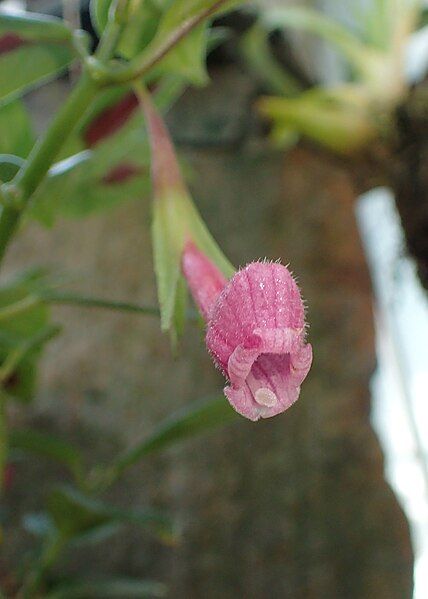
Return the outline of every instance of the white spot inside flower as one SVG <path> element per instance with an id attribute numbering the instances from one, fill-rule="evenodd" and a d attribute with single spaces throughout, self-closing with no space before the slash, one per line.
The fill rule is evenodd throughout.
<path id="1" fill-rule="evenodd" d="M 255 393 L 255 400 L 259 405 L 268 407 L 272 407 L 276 405 L 277 401 L 277 396 L 270 389 L 266 388 L 259 388 Z"/>

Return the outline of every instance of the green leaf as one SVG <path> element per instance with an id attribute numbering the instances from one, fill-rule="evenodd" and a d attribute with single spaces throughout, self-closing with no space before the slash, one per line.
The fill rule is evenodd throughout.
<path id="1" fill-rule="evenodd" d="M 91 21 L 93 27 L 99 37 L 101 35 L 108 21 L 108 15 L 110 7 L 112 0 L 90 0 L 90 5 L 89 5 Z"/>
<path id="2" fill-rule="evenodd" d="M 35 195 L 28 214 L 47 226 L 52 226 L 56 217 L 81 218 L 96 212 L 114 207 L 120 202 L 143 198 L 149 192 L 148 161 L 148 148 L 139 139 L 129 139 L 129 145 L 121 144 L 112 145 L 110 152 L 108 147 L 104 146 L 92 151 L 83 152 L 54 166 L 50 171 L 48 176 Z"/>
<path id="3" fill-rule="evenodd" d="M 211 26 L 208 31 L 208 35 L 207 52 L 208 54 L 221 46 L 226 42 L 233 38 L 234 33 L 231 27 L 221 26 Z"/>
<path id="4" fill-rule="evenodd" d="M 0 140 L 0 154 L 11 154 L 26 158 L 31 149 L 35 140 L 30 117 L 23 103 L 19 99 L 0 106 L 0 129 L 1 133 Z"/>
<path id="5" fill-rule="evenodd" d="M 53 490 L 49 496 L 47 502 L 48 510 L 57 528 L 64 537 L 78 541 L 84 534 L 87 538 L 88 533 L 94 533 L 107 525 L 128 523 L 150 529 L 161 538 L 173 538 L 173 532 L 170 519 L 163 514 L 151 509 L 143 510 L 128 510 L 114 507 L 89 497 L 69 486 L 60 486 Z"/>
<path id="6" fill-rule="evenodd" d="M 270 30 L 277 28 L 293 28 L 317 34 L 336 46 L 348 60 L 362 78 L 372 78 L 374 67 L 373 63 L 377 63 L 379 59 L 377 52 L 365 45 L 350 31 L 337 22 L 310 8 L 289 6 L 274 8 L 264 12 L 261 19 L 262 24 Z"/>
<path id="7" fill-rule="evenodd" d="M 29 14 L 15 15 L 0 13 L 0 103 L 4 103 L 24 93 L 33 86 L 38 85 L 54 77 L 69 65 L 73 58 L 73 51 L 71 43 L 71 31 L 62 20 L 49 17 L 39 16 Z"/>
<path id="8" fill-rule="evenodd" d="M 43 344 L 59 330 L 49 324 L 49 308 L 37 301 L 36 292 L 44 285 L 42 273 L 31 272 L 0 289 L 0 376 L 4 390 L 15 398 L 27 401 L 32 398 L 36 379 L 37 365 Z"/>
<path id="9" fill-rule="evenodd" d="M 222 397 L 193 403 L 171 416 L 158 426 L 155 431 L 135 447 L 123 455 L 116 463 L 117 472 L 121 472 L 140 461 L 144 457 L 162 450 L 179 441 L 187 439 L 203 432 L 228 423 L 236 419 L 237 414 L 228 403 L 226 399 Z"/>
<path id="10" fill-rule="evenodd" d="M 288 142 L 289 136 L 297 132 L 338 153 L 348 155 L 356 152 L 373 141 L 378 132 L 374 122 L 370 119 L 370 115 L 364 100 L 359 94 L 359 90 L 351 85 L 328 89 L 315 88 L 301 94 L 298 98 L 264 97 L 258 101 L 258 108 L 261 114 L 273 121 L 273 137 L 278 142 Z"/>
<path id="11" fill-rule="evenodd" d="M 10 13 L 6 11 L 0 11 L 0 36 L 14 34 L 26 41 L 44 41 L 63 42 L 70 41 L 72 36 L 72 31 L 64 20 L 51 16 L 28 12 Z"/>
<path id="12" fill-rule="evenodd" d="M 9 445 L 12 450 L 17 450 L 26 452 L 51 459 L 66 466 L 79 481 L 82 476 L 82 470 L 83 466 L 81 453 L 73 446 L 63 440 L 46 433 L 33 430 L 15 430 L 10 433 L 9 440 Z"/>
<path id="13" fill-rule="evenodd" d="M 301 90 L 301 86 L 292 74 L 288 73 L 285 68 L 276 61 L 269 43 L 269 31 L 264 28 L 260 23 L 256 23 L 240 38 L 239 49 L 250 70 L 256 75 L 256 77 L 266 85 L 272 93 L 279 94 L 286 96 L 296 96 Z"/>
<path id="14" fill-rule="evenodd" d="M 124 523 L 120 522 L 108 522 L 105 524 L 101 524 L 82 533 L 69 540 L 69 543 L 75 550 L 83 546 L 93 546 L 105 542 L 124 528 Z"/>
<path id="15" fill-rule="evenodd" d="M 9 352 L 4 359 L 0 369 L 0 379 L 4 390 L 15 397 L 26 401 L 32 398 L 34 391 L 35 378 L 36 374 L 35 365 L 34 361 L 38 356 L 43 345 L 55 336 L 60 331 L 59 327 L 53 326 L 47 326 Z"/>
<path id="16" fill-rule="evenodd" d="M 104 93 L 89 116 L 69 144 L 67 150 L 76 149 L 78 153 L 54 165 L 50 170 L 47 177 L 35 194 L 28 215 L 47 226 L 52 226 L 58 216 L 69 218 L 80 218 L 99 211 L 113 207 L 120 202 L 144 197 L 150 188 L 148 175 L 149 159 L 148 145 L 144 135 L 139 134 L 137 126 L 142 127 L 141 116 L 137 110 L 124 122 L 114 123 L 114 119 L 121 118 L 110 109 L 122 101 L 124 93 L 130 93 L 122 88 Z M 93 149 L 78 151 L 84 148 L 90 138 Z M 91 122 L 95 123 L 88 138 L 87 132 Z"/>
<path id="17" fill-rule="evenodd" d="M 154 0 L 135 0 L 128 5 L 127 24 L 123 31 L 117 47 L 117 53 L 128 59 L 130 59 L 143 50 L 154 37 L 162 15 L 162 7 Z M 107 25 L 109 11 L 113 0 L 92 0 L 90 5 L 91 19 L 96 30 L 100 35 Z"/>
<path id="18" fill-rule="evenodd" d="M 399 47 L 403 48 L 412 32 L 418 28 L 418 22 L 421 15 L 423 4 L 420 0 L 373 0 L 369 5 L 361 10 L 357 18 L 361 25 L 363 38 L 369 43 L 381 50 L 387 52 L 399 51 Z"/>
<path id="19" fill-rule="evenodd" d="M 68 157 L 78 151 L 89 148 L 93 149 L 102 144 L 123 142 L 124 138 L 137 130 L 140 134 L 143 121 L 141 113 L 138 109 L 138 102 L 131 85 L 121 85 L 102 91 L 91 105 L 81 121 L 72 141 L 66 145 L 62 158 Z M 185 88 L 184 80 L 181 76 L 170 75 L 157 80 L 153 95 L 154 101 L 159 110 L 166 112 L 182 94 Z"/>
<path id="20" fill-rule="evenodd" d="M 208 37 L 207 30 L 208 22 L 206 21 L 194 29 L 170 51 L 155 69 L 156 74 L 172 73 L 181 75 L 190 82 L 196 85 L 204 85 L 208 79 L 205 64 L 207 49 Z M 170 35 L 187 20 L 214 2 L 210 2 L 198 0 L 177 0 L 172 3 L 162 16 L 156 35 L 145 51 L 150 54 L 163 44 Z"/>
<path id="21" fill-rule="evenodd" d="M 154 37 L 158 28 L 162 13 L 158 5 L 155 1 L 145 0 L 141 0 L 129 3 L 130 11 L 128 19 L 128 23 L 122 36 L 118 46 L 118 52 L 127 59 L 131 59 L 143 50 L 151 41 Z"/>
<path id="22" fill-rule="evenodd" d="M 165 1 L 153 0 L 136 0 L 128 4 L 127 24 L 121 36 L 117 50 L 120 55 L 128 59 L 132 59 L 144 52 L 151 53 L 171 35 L 173 31 L 189 18 L 201 11 L 214 5 L 215 0 L 169 0 Z M 192 83 L 199 85 L 206 83 L 208 78 L 205 67 L 205 60 L 208 39 L 207 30 L 207 21 L 188 34 L 181 42 L 176 45 L 153 71 L 150 75 L 150 79 L 163 74 L 171 74 L 180 75 Z M 90 6 L 92 21 L 98 33 L 102 32 L 108 21 L 108 16 L 112 0 L 92 0 Z M 211 15 L 223 13 L 241 3 L 238 2 L 228 2 Z"/>
<path id="23" fill-rule="evenodd" d="M 387 50 L 390 34 L 390 23 L 388 15 L 389 11 L 388 0 L 372 0 L 369 7 L 365 6 L 356 6 L 353 13 L 358 29 L 359 27 L 361 39 L 370 44 L 382 50 Z"/>
<path id="24" fill-rule="evenodd" d="M 48 176 L 34 195 L 28 214 L 46 226 L 53 226 L 56 217 L 79 218 L 111 208 L 122 202 L 147 197 L 150 187 L 149 172 L 150 160 L 147 136 L 144 130 L 143 118 L 139 110 L 132 111 L 128 119 L 120 121 L 120 111 L 115 111 L 115 107 L 123 105 L 123 98 L 129 96 L 130 88 L 122 86 L 101 94 L 65 150 L 65 154 L 71 151 L 77 153 L 55 164 L 50 170 Z M 155 101 L 158 107 L 165 111 L 174 103 L 184 90 L 183 78 L 173 76 L 163 77 L 158 84 L 155 94 Z M 90 138 L 93 149 L 84 150 Z"/>
<path id="25" fill-rule="evenodd" d="M 208 31 L 208 24 L 204 23 L 192 31 L 168 53 L 166 57 L 153 70 L 156 76 L 164 74 L 179 74 L 190 83 L 197 86 L 202 86 L 208 83 L 209 79 L 206 67 L 206 58 L 208 47 L 209 38 Z M 162 41 L 168 36 L 166 34 L 158 36 Z"/>
<path id="26" fill-rule="evenodd" d="M 106 599 L 110 598 L 125 599 L 160 598 L 166 596 L 167 590 L 165 585 L 158 582 L 128 578 L 115 578 L 95 581 L 69 583 L 58 587 L 46 595 L 46 599 Z"/>
<path id="27" fill-rule="evenodd" d="M 0 93 L 0 103 L 27 92 L 31 88 L 37 85 L 40 85 L 52 79 L 58 74 L 64 71 L 72 60 L 72 54 L 68 47 L 63 46 L 59 44 L 46 43 L 44 44 L 31 44 L 31 51 L 28 46 L 23 46 L 5 55 L 0 55 L 0 80 L 1 84 Z"/>

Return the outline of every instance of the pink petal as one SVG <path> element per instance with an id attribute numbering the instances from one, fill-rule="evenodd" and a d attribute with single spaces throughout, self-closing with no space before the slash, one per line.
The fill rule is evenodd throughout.
<path id="1" fill-rule="evenodd" d="M 234 386 L 238 386 L 243 384 L 256 360 L 262 353 L 279 354 L 288 354 L 300 349 L 302 331 L 288 328 L 278 329 L 256 329 L 250 337 L 246 341 L 244 345 L 237 346 L 229 358 L 228 363 L 227 370 L 229 378 Z"/>
<path id="2" fill-rule="evenodd" d="M 291 406 L 298 398 L 301 386 L 295 386 L 289 378 L 290 368 L 290 359 L 289 355 L 262 354 L 252 366 L 251 371 L 243 385 L 237 388 L 232 385 L 224 390 L 226 396 L 236 411 L 246 417 L 254 421 L 263 418 L 271 417 L 283 412 Z"/>
<path id="3" fill-rule="evenodd" d="M 188 242 L 185 247 L 182 259 L 182 269 L 193 297 L 205 320 L 209 319 L 214 303 L 227 283 L 226 279 L 220 271 L 192 242 Z"/>
<path id="4" fill-rule="evenodd" d="M 312 348 L 304 341 L 304 306 L 297 285 L 286 267 L 276 263 L 253 263 L 237 273 L 227 285 L 214 305 L 207 333 L 207 345 L 215 361 L 232 384 L 225 389 L 226 396 L 237 411 L 251 420 L 270 417 L 287 410 L 298 398 L 301 384 L 310 369 L 312 358 Z"/>
<path id="5" fill-rule="evenodd" d="M 229 361 L 229 374 L 232 385 L 225 389 L 225 393 L 231 404 L 238 412 L 252 420 L 274 416 L 288 409 L 298 398 L 300 391 L 300 386 L 309 371 L 312 360 L 312 349 L 309 344 L 298 349 L 296 353 L 262 353 L 255 357 L 260 348 L 246 350 L 248 360 L 236 365 L 233 360 L 237 350 L 232 355 Z"/>
<path id="6" fill-rule="evenodd" d="M 263 263 L 257 262 L 249 265 L 234 276 L 221 294 L 213 309 L 207 332 L 207 346 L 214 357 L 218 355 L 218 365 L 224 372 L 227 367 L 227 360 L 231 352 L 237 346 L 244 343 L 255 330 L 268 328 L 273 329 L 281 328 L 304 329 L 304 308 L 298 287 L 287 268 L 277 263 Z M 227 351 L 225 344 L 229 347 Z"/>

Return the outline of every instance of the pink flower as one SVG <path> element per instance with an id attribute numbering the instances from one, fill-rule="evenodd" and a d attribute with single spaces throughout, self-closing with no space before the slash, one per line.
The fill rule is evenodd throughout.
<path id="1" fill-rule="evenodd" d="M 312 360 L 312 346 L 305 343 L 305 330 L 304 307 L 297 285 L 288 269 L 281 264 L 269 262 L 254 262 L 237 272 L 228 282 L 217 268 L 194 244 L 189 242 L 186 246 L 183 255 L 182 269 L 194 298 L 207 323 L 206 345 L 215 363 L 231 384 L 224 389 L 227 398 L 236 411 L 253 421 L 273 416 L 286 410 L 298 399 L 301 384 L 308 373 Z"/>

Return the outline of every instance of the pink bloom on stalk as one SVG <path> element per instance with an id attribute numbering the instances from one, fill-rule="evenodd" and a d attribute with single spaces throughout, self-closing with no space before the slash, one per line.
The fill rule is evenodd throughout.
<path id="1" fill-rule="evenodd" d="M 207 323 L 206 345 L 215 363 L 230 382 L 224 389 L 226 397 L 237 412 L 253 421 L 274 416 L 286 410 L 298 399 L 301 384 L 307 375 L 312 362 L 312 346 L 305 343 L 305 330 L 304 307 L 297 285 L 288 269 L 281 264 L 269 262 L 254 262 L 237 272 L 228 282 L 217 268 L 193 243 L 188 242 L 184 250 L 182 268 L 195 301 Z"/>

